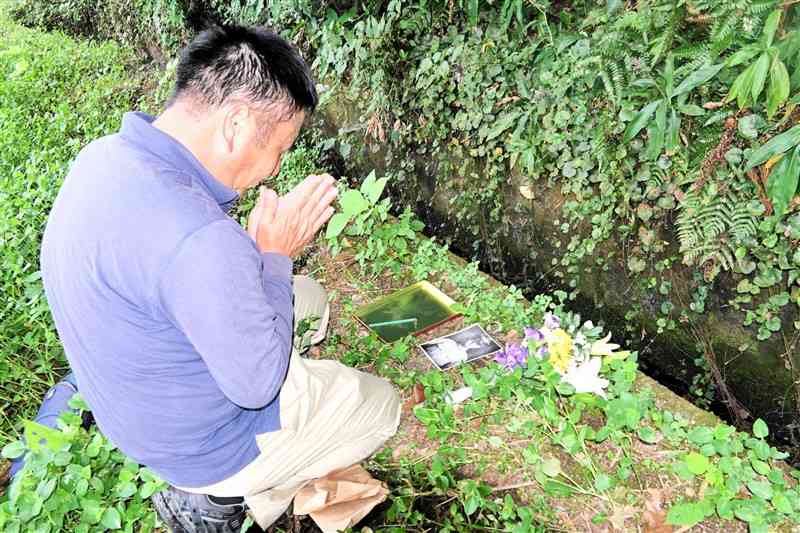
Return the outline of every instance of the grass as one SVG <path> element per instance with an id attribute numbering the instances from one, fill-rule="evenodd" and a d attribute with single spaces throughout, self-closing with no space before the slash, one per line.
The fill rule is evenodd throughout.
<path id="1" fill-rule="evenodd" d="M 46 304 L 38 271 L 39 246 L 47 215 L 70 162 L 84 144 L 93 139 L 116 130 L 123 113 L 135 105 L 142 80 L 135 75 L 135 59 L 131 53 L 111 43 L 78 42 L 63 35 L 26 29 L 9 21 L 4 12 L 0 11 L 0 155 L 0 245 L 3 265 L 0 271 L 0 410 L 5 414 L 0 421 L 0 440 L 7 440 L 19 434 L 18 421 L 33 414 L 44 391 L 66 371 L 66 364 Z"/>

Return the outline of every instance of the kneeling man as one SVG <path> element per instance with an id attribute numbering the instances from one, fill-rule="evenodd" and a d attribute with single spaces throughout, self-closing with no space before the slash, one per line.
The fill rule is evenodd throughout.
<path id="1" fill-rule="evenodd" d="M 400 412 L 399 398 L 388 382 L 334 362 L 303 359 L 293 348 L 293 325 L 307 317 L 319 324 L 311 342 L 323 339 L 328 321 L 327 295 L 319 284 L 307 277 L 292 276 L 292 262 L 332 214 L 336 190 L 331 176 L 311 176 L 284 197 L 264 188 L 244 230 L 227 213 L 243 191 L 278 173 L 282 156 L 293 144 L 306 117 L 317 105 L 316 89 L 305 62 L 284 39 L 263 30 L 231 26 L 211 29 L 199 35 L 181 54 L 174 96 L 157 119 L 138 112 L 125 114 L 120 132 L 94 141 L 81 151 L 68 174 L 49 217 L 42 249 L 41 268 L 48 301 L 72 371 L 101 431 L 127 455 L 153 469 L 173 486 L 154 498 L 159 514 L 177 531 L 239 531 L 246 503 L 259 525 L 266 528 L 280 516 L 305 482 L 362 460 L 378 449 L 396 430 Z"/>

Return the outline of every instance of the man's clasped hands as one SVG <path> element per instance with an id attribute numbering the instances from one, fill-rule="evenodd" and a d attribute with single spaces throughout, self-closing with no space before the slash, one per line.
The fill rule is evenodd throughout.
<path id="1" fill-rule="evenodd" d="M 334 209 L 331 205 L 337 196 L 336 180 L 328 174 L 309 176 L 287 194 L 279 197 L 274 190 L 260 187 L 258 200 L 248 218 L 247 232 L 254 240 L 262 253 L 270 252 L 277 253 L 293 258 L 300 254 L 305 247 L 334 213 Z"/>

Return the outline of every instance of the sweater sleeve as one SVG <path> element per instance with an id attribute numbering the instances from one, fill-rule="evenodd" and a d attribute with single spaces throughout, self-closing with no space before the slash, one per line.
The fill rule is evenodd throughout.
<path id="1" fill-rule="evenodd" d="M 248 235 L 233 221 L 221 220 L 210 224 L 196 231 L 184 240 L 162 273 L 158 287 L 158 304 L 173 324 L 183 332 L 202 358 L 219 387 L 230 400 L 243 408 L 258 409 L 270 403 L 278 394 L 285 378 L 292 346 L 293 314 L 292 291 L 292 260 L 280 254 L 260 254 Z"/>

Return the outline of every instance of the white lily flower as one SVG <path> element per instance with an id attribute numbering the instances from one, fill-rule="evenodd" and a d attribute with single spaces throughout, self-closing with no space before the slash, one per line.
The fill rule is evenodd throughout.
<path id="1" fill-rule="evenodd" d="M 600 357 L 593 357 L 586 362 L 580 365 L 572 364 L 564 375 L 562 379 L 573 386 L 577 393 L 582 393 L 587 392 L 596 394 L 604 398 L 606 397 L 604 389 L 609 385 L 609 381 L 599 376 L 602 362 Z"/>
<path id="2" fill-rule="evenodd" d="M 610 343 L 611 337 L 610 332 L 606 337 L 596 341 L 592 345 L 591 351 L 592 355 L 610 355 L 614 350 L 619 348 L 619 344 Z"/>

